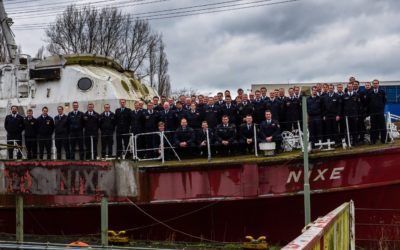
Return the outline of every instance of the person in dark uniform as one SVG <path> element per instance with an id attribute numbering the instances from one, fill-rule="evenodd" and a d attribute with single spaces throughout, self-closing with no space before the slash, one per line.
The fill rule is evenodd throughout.
<path id="1" fill-rule="evenodd" d="M 117 150 L 116 154 L 118 158 L 123 154 L 124 150 L 126 150 L 129 144 L 130 138 L 130 134 L 129 136 L 130 131 L 131 121 L 131 109 L 127 108 L 126 105 L 126 99 L 122 99 L 118 102 L 120 102 L 120 108 L 117 108 L 115 112 L 116 124 L 116 136 Z"/>
<path id="2" fill-rule="evenodd" d="M 209 128 L 214 129 L 216 128 L 220 120 L 220 111 L 219 106 L 215 105 L 212 97 L 209 97 L 207 103 L 207 104 L 204 109 L 204 120 L 207 121 L 208 125 Z"/>
<path id="3" fill-rule="evenodd" d="M 131 113 L 131 126 L 130 130 L 132 134 L 135 136 L 144 132 L 144 116 L 143 111 L 140 107 L 140 102 L 135 100 L 134 104 L 134 108 Z M 143 151 L 145 148 L 145 138 L 143 135 L 136 137 L 136 145 L 137 153 L 139 158 L 143 158 L 145 151 Z"/>
<path id="4" fill-rule="evenodd" d="M 182 156 L 183 157 L 187 157 L 192 155 L 193 147 L 195 143 L 195 132 L 192 128 L 187 126 L 188 125 L 187 120 L 186 118 L 182 118 L 180 123 L 181 125 L 176 131 L 174 137 L 174 143 L 178 150 L 178 155 Z"/>
<path id="5" fill-rule="evenodd" d="M 169 144 L 165 138 L 166 138 L 165 136 L 161 142 L 161 136 L 155 136 L 153 137 L 154 141 L 153 143 L 157 149 L 155 151 L 156 156 L 161 156 L 163 150 L 164 152 L 164 158 L 165 160 L 169 160 L 173 158 L 172 149 L 171 149 Z M 167 131 L 165 129 L 165 125 L 163 121 L 159 121 L 161 122 L 158 122 L 158 128 L 157 132 L 161 132 L 160 133 Z M 170 142 L 172 141 L 168 139 Z M 167 134 L 164 135 L 167 136 Z M 160 143 L 163 142 L 162 144 Z"/>
<path id="6" fill-rule="evenodd" d="M 250 153 L 250 154 L 254 152 L 255 134 L 256 134 L 257 137 L 257 130 L 256 133 L 254 131 L 254 125 L 252 116 L 249 113 L 245 118 L 245 123 L 244 123 L 240 125 L 239 134 L 239 143 L 241 150 L 243 154 Z"/>
<path id="7" fill-rule="evenodd" d="M 159 103 L 159 98 L 158 96 L 154 96 L 152 100 L 153 107 L 154 111 L 158 112 L 163 110 L 163 106 Z"/>
<path id="8" fill-rule="evenodd" d="M 99 126 L 101 133 L 101 152 L 102 158 L 112 157 L 113 153 L 113 141 L 114 143 L 113 137 L 115 129 L 116 119 L 115 115 L 114 113 L 110 111 L 110 105 L 105 103 L 104 108 L 104 112 L 100 114 L 99 119 Z"/>
<path id="9" fill-rule="evenodd" d="M 353 84 L 353 91 L 357 94 L 359 95 L 360 101 L 360 105 L 357 107 L 359 108 L 358 113 L 357 125 L 358 141 L 359 144 L 364 144 L 364 140 L 366 131 L 365 121 L 366 117 L 366 109 L 365 107 L 367 106 L 366 99 L 366 89 L 362 90 L 359 86 L 359 81 L 355 80 Z"/>
<path id="10" fill-rule="evenodd" d="M 386 143 L 386 126 L 384 114 L 384 109 L 387 101 L 385 91 L 379 88 L 379 80 L 375 79 L 372 83 L 373 87 L 368 96 L 367 100 L 368 104 L 368 108 L 371 121 L 371 126 L 370 133 L 371 143 L 374 145 L 379 138 L 379 135 L 382 143 Z"/>
<path id="11" fill-rule="evenodd" d="M 68 118 L 64 113 L 64 109 L 62 106 L 58 106 L 57 109 L 58 115 L 54 117 L 55 129 L 55 143 L 57 154 L 57 159 L 60 160 L 62 159 L 62 149 L 64 148 L 65 153 L 65 157 L 66 159 L 70 159 L 71 158 L 70 153 L 70 147 L 68 138 L 69 130 L 68 122 Z"/>
<path id="12" fill-rule="evenodd" d="M 358 94 L 353 91 L 353 83 L 349 82 L 347 86 L 347 91 L 343 97 L 343 113 L 345 120 L 347 117 L 348 123 L 348 127 L 351 139 L 351 145 L 356 145 L 358 142 L 358 132 L 357 134 L 358 117 L 359 105 L 361 105 L 360 98 Z"/>
<path id="13" fill-rule="evenodd" d="M 163 105 L 164 110 L 159 112 L 159 117 L 161 122 L 162 121 L 164 124 L 166 134 L 170 140 L 172 133 L 171 135 L 171 131 L 175 131 L 177 129 L 176 124 L 176 118 L 175 111 L 170 109 L 170 104 L 167 102 L 166 101 Z"/>
<path id="14" fill-rule="evenodd" d="M 13 105 L 12 107 L 11 105 L 11 114 L 7 115 L 5 119 L 4 126 L 4 127 L 7 132 L 7 144 L 10 145 L 14 145 L 16 144 L 20 147 L 22 146 L 22 133 L 24 129 L 24 123 L 23 118 L 22 116 L 18 114 L 17 109 L 18 110 L 17 106 Z M 8 151 L 8 157 L 9 159 L 13 159 L 14 148 L 9 148 Z M 19 147 L 17 155 L 17 159 L 21 159 L 22 157 L 21 150 Z"/>
<path id="15" fill-rule="evenodd" d="M 245 122 L 246 122 L 246 116 L 249 115 L 253 116 L 254 114 L 254 108 L 252 103 L 248 101 L 248 96 L 247 94 L 243 94 L 242 97 L 242 101 L 238 106 L 237 104 L 238 112 L 238 123 L 240 123 L 239 125 Z"/>
<path id="16" fill-rule="evenodd" d="M 188 110 L 183 106 L 184 104 L 183 102 L 177 101 L 175 105 L 176 107 L 176 109 L 174 111 L 175 116 L 175 120 L 176 124 L 175 123 L 175 128 L 178 128 L 180 126 L 180 122 L 182 118 L 187 118 L 188 114 Z"/>
<path id="17" fill-rule="evenodd" d="M 288 92 L 289 96 L 284 99 L 283 104 L 285 120 L 285 124 L 280 125 L 284 127 L 281 129 L 288 131 L 292 131 L 298 129 L 298 121 L 301 121 L 301 99 L 295 96 L 295 93 L 293 88 L 289 88 Z"/>
<path id="18" fill-rule="evenodd" d="M 256 90 L 255 93 L 255 99 L 252 104 L 253 104 L 254 110 L 254 122 L 258 124 L 260 124 L 264 119 L 264 113 L 266 109 L 266 104 L 269 100 L 268 96 L 264 98 L 266 99 L 262 99 L 261 92 L 260 90 Z M 265 87 L 264 89 L 266 90 Z"/>
<path id="19" fill-rule="evenodd" d="M 188 126 L 196 130 L 201 128 L 201 124 L 203 119 L 203 113 L 197 108 L 196 103 L 191 103 L 190 108 L 191 109 L 187 112 L 187 116 Z"/>
<path id="20" fill-rule="evenodd" d="M 322 102 L 321 97 L 317 95 L 317 87 L 313 86 L 311 91 L 311 95 L 307 99 L 307 108 L 309 120 L 310 140 L 313 144 L 314 148 L 316 143 L 320 140 L 321 140 L 321 133 L 322 133 L 321 129 L 322 109 Z"/>
<path id="21" fill-rule="evenodd" d="M 69 138 L 70 144 L 70 159 L 75 161 L 75 157 L 76 147 L 78 144 L 79 152 L 79 156 L 80 160 L 84 160 L 84 151 L 83 140 L 84 142 L 83 133 L 83 117 L 84 113 L 78 110 L 79 106 L 78 102 L 74 101 L 73 104 L 73 111 L 71 111 L 68 115 Z"/>
<path id="22" fill-rule="evenodd" d="M 338 132 L 338 123 L 340 120 L 340 97 L 334 92 L 334 88 L 333 84 L 330 84 L 328 88 L 328 92 L 324 95 L 322 99 L 323 103 L 323 119 L 325 122 L 325 128 L 324 139 L 337 142 L 338 140 L 337 136 Z"/>
<path id="23" fill-rule="evenodd" d="M 147 110 L 143 110 L 144 122 L 144 131 L 145 133 L 149 133 L 156 132 L 158 128 L 158 124 L 159 118 L 158 112 L 154 110 L 154 106 L 153 103 L 148 103 L 147 106 Z M 149 150 L 147 149 L 152 149 L 156 147 L 154 143 L 154 136 L 159 136 L 155 134 L 150 134 L 145 136 L 145 146 L 147 150 L 146 151 L 146 156 L 147 158 L 151 158 L 155 157 L 154 150 Z"/>
<path id="24" fill-rule="evenodd" d="M 27 115 L 24 119 L 24 128 L 25 132 L 24 135 L 25 141 L 25 145 L 27 152 L 27 159 L 37 159 L 37 124 L 36 120 L 33 116 L 33 112 L 31 108 L 27 110 Z"/>
<path id="25" fill-rule="evenodd" d="M 200 130 L 195 131 L 196 137 L 196 144 L 198 147 L 200 156 L 208 156 L 207 134 L 207 130 L 208 132 L 208 138 L 210 145 L 211 155 L 215 155 L 214 135 L 214 133 L 212 129 L 208 127 L 208 125 L 207 121 L 202 121 L 202 125 Z"/>
<path id="26" fill-rule="evenodd" d="M 228 115 L 223 115 L 222 120 L 222 124 L 219 124 L 216 129 L 215 136 L 216 141 L 216 145 L 218 149 L 218 153 L 222 155 L 234 155 L 236 152 L 237 141 L 236 139 L 237 133 L 236 126 L 232 123 L 230 123 Z"/>
<path id="27" fill-rule="evenodd" d="M 94 105 L 93 103 L 89 103 L 87 107 L 87 112 L 84 113 L 83 118 L 84 136 L 85 140 L 86 160 L 90 159 L 94 160 L 97 158 L 98 133 L 99 127 L 99 114 L 95 111 L 94 110 Z M 93 155 L 93 159 L 92 158 L 92 153 Z"/>
<path id="28" fill-rule="evenodd" d="M 282 112 L 283 106 L 282 102 L 278 99 L 279 90 L 275 90 L 275 91 L 270 93 L 270 99 L 267 103 L 266 105 L 266 109 L 270 110 L 272 113 L 272 117 L 278 121 L 281 122 L 283 119 L 283 114 Z"/>
<path id="29" fill-rule="evenodd" d="M 339 108 L 340 118 L 339 123 L 338 142 L 340 142 L 344 139 L 346 138 L 346 122 L 345 118 L 343 114 L 343 98 L 345 94 L 344 90 L 343 89 L 343 84 L 338 83 L 336 87 L 337 88 L 337 92 L 336 93 L 339 99 Z"/>
<path id="30" fill-rule="evenodd" d="M 282 140 L 280 128 L 279 121 L 271 119 L 273 118 L 272 113 L 270 110 L 266 110 L 265 113 L 265 119 L 260 125 L 259 137 L 259 141 L 266 142 L 275 142 L 276 146 L 275 152 L 276 150 L 277 154 L 280 151 L 281 147 Z"/>
<path id="31" fill-rule="evenodd" d="M 42 111 L 42 115 L 37 118 L 37 128 L 39 147 L 39 159 L 44 159 L 44 149 L 46 150 L 47 156 L 47 160 L 51 160 L 52 135 L 54 131 L 54 122 L 53 118 L 48 115 L 48 108 L 43 106 Z"/>
<path id="32" fill-rule="evenodd" d="M 231 96 L 229 96 L 229 95 L 225 97 L 225 105 L 224 103 L 221 107 L 221 115 L 224 116 L 224 115 L 228 116 L 229 120 L 229 123 L 234 124 L 236 128 L 239 119 L 238 118 L 238 111 L 236 105 L 232 103 Z"/>

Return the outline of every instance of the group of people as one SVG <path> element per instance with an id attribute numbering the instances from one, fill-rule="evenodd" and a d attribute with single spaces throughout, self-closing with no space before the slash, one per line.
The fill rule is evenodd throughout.
<path id="1" fill-rule="evenodd" d="M 131 135 L 144 135 L 136 137 L 135 144 L 139 157 L 156 158 L 160 153 L 160 143 L 166 147 L 173 146 L 181 156 L 204 155 L 211 149 L 212 154 L 227 155 L 253 152 L 256 142 L 275 142 L 278 152 L 282 141 L 281 132 L 296 130 L 302 122 L 302 95 L 298 86 L 288 88 L 287 96 L 284 89 L 276 89 L 267 93 L 267 89 L 263 87 L 253 93 L 245 94 L 242 89 L 238 89 L 236 98 L 233 99 L 229 90 L 212 97 L 200 95 L 187 96 L 181 95 L 176 102 L 170 98 L 156 96 L 144 107 L 143 102 L 135 100 L 133 109 L 126 107 L 126 100 L 120 100 L 120 106 L 113 113 L 109 104 L 105 104 L 102 113 L 96 112 L 92 103 L 88 104 L 86 112 L 80 111 L 78 102 L 73 102 L 71 112 L 64 114 L 64 109 L 61 105 L 57 109 L 58 114 L 53 118 L 49 116 L 47 107 L 42 107 L 42 113 L 38 118 L 33 117 L 33 111 L 28 109 L 25 118 L 18 114 L 17 106 L 11 106 L 11 114 L 6 117 L 5 122 L 8 144 L 21 145 L 23 134 L 28 159 L 43 159 L 46 151 L 47 159 L 51 158 L 52 139 L 54 134 L 57 159 L 62 159 L 63 149 L 66 159 L 74 160 L 77 152 L 80 160 L 96 158 L 99 138 L 101 142 L 101 157 L 122 156 L 132 142 Z M 321 140 L 341 141 L 346 135 L 350 133 L 353 145 L 363 141 L 366 130 L 364 120 L 368 115 L 371 120 L 371 143 L 375 143 L 380 138 L 384 143 L 386 134 L 384 111 L 386 101 L 385 92 L 380 88 L 378 79 L 366 84 L 362 91 L 359 82 L 351 76 L 348 85 L 318 84 L 311 87 L 311 95 L 306 98 L 307 105 L 310 135 L 310 140 L 314 145 Z M 116 153 L 113 152 L 114 134 L 116 138 Z M 9 148 L 9 159 L 13 158 L 13 148 Z M 154 132 L 164 132 L 164 140 Z M 171 152 L 167 150 L 166 156 L 170 156 Z M 17 157 L 21 157 L 20 150 Z"/>

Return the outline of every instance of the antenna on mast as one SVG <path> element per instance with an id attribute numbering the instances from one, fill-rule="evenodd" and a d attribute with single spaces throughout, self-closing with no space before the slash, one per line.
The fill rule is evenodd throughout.
<path id="1" fill-rule="evenodd" d="M 10 62 L 16 64 L 17 54 L 17 46 L 14 39 L 14 36 L 11 30 L 11 26 L 13 23 L 12 19 L 7 17 L 7 13 L 6 13 L 3 0 L 0 0 L 0 21 L 2 32 L 4 36 L 6 43 L 9 56 L 10 60 Z"/>

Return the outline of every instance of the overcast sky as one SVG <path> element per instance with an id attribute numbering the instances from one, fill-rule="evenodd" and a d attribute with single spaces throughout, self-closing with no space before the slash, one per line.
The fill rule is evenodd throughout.
<path id="1" fill-rule="evenodd" d="M 400 23 L 398 15 L 400 11 L 400 1 L 396 0 L 300 0 L 295 2 L 272 5 L 233 11 L 150 21 L 153 28 L 163 34 L 170 66 L 169 70 L 173 89 L 185 87 L 193 88 L 205 93 L 228 89 L 235 90 L 240 86 L 248 90 L 253 83 L 277 83 L 323 81 L 345 81 L 352 75 L 363 82 L 377 78 L 383 80 L 400 80 Z M 137 13 L 212 3 L 224 2 L 228 0 L 169 0 L 123 9 L 124 12 Z M 34 55 L 39 47 L 45 44 L 43 30 L 15 30 L 17 44 L 21 45 L 24 53 Z M 54 21 L 54 16 L 34 19 L 23 19 L 15 13 L 20 8 L 52 2 L 37 0 L 30 3 L 23 2 L 11 4 L 13 1 L 6 1 L 6 9 L 17 25 Z M 238 2 L 256 2 L 251 0 Z M 94 5 L 97 0 L 90 0 Z"/>

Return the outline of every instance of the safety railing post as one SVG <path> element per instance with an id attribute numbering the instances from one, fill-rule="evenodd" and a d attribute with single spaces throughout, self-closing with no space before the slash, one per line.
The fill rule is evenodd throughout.
<path id="1" fill-rule="evenodd" d="M 345 117 L 346 125 L 347 132 L 348 146 L 350 149 L 351 145 L 350 132 L 349 127 L 348 116 Z"/>
<path id="2" fill-rule="evenodd" d="M 208 157 L 208 161 L 211 161 L 211 147 L 209 137 L 209 131 L 210 130 L 206 129 L 206 137 L 207 145 Z"/>
<path id="3" fill-rule="evenodd" d="M 253 126 L 254 142 L 254 148 L 255 156 L 258 157 L 258 147 L 257 136 L 257 132 L 256 125 L 254 122 Z"/>
<path id="4" fill-rule="evenodd" d="M 164 143 L 164 132 L 163 130 L 160 134 L 160 151 L 162 163 L 166 162 L 165 161 Z"/>
<path id="5" fill-rule="evenodd" d="M 138 148 L 136 147 L 137 143 L 137 135 L 135 136 L 132 132 L 131 137 L 131 141 L 132 145 L 131 150 L 133 160 L 135 160 L 139 157 L 136 156 L 138 155 L 137 152 Z"/>
<path id="6" fill-rule="evenodd" d="M 24 223 L 23 204 L 24 202 L 22 194 L 17 194 L 16 197 L 16 241 L 21 243 L 22 242 L 24 241 Z"/>
<path id="7" fill-rule="evenodd" d="M 101 199 L 101 245 L 104 246 L 108 246 L 108 198 L 103 196 Z"/>
<path id="8" fill-rule="evenodd" d="M 94 145 L 93 136 L 90 136 L 91 144 L 91 160 L 94 160 Z"/>
<path id="9" fill-rule="evenodd" d="M 57 154 L 55 142 L 55 134 L 52 138 L 52 156 L 53 160 L 57 160 Z"/>

